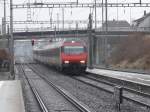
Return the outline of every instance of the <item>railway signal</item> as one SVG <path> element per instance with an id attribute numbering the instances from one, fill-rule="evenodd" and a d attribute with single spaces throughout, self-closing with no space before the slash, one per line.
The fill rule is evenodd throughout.
<path id="1" fill-rule="evenodd" d="M 35 40 L 33 38 L 31 41 L 32 46 L 34 46 L 35 42 Z"/>

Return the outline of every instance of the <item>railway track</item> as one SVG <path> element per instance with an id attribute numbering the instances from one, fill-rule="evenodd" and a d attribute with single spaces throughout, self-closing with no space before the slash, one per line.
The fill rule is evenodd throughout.
<path id="1" fill-rule="evenodd" d="M 118 71 L 103 69 L 99 69 L 97 72 L 97 69 L 94 69 L 94 71 L 92 70 L 87 72 L 86 75 L 90 76 L 90 74 L 98 79 L 102 80 L 100 81 L 111 82 L 113 84 L 123 86 L 121 87 L 125 87 L 136 90 L 137 91 L 139 91 L 143 93 L 147 93 L 150 94 L 150 88 L 149 90 L 150 85 L 149 81 L 150 79 L 149 75 L 146 75 L 137 73 L 127 72 Z"/>
<path id="2" fill-rule="evenodd" d="M 25 65 L 31 70 L 42 79 L 50 86 L 52 87 L 60 94 L 68 101 L 76 108 L 78 108 L 76 109 L 80 111 L 78 112 L 93 112 L 95 111 L 91 109 L 87 106 L 81 102 L 79 101 L 69 93 L 60 87 L 59 87 L 50 81 L 41 73 L 31 66 L 29 66 Z M 45 112 L 49 112 L 41 97 L 40 96 L 40 95 L 36 89 L 31 83 L 32 83 L 29 78 L 28 78 L 26 73 L 24 71 L 24 74 L 26 78 L 27 81 L 28 79 L 28 83 L 33 87 L 31 87 L 33 92 L 34 93 L 37 100 L 40 106 L 42 111 Z M 23 67 L 22 68 L 23 70 Z"/>
<path id="3" fill-rule="evenodd" d="M 76 76 L 70 77 L 81 82 L 89 85 L 95 88 L 97 88 L 105 91 L 115 95 L 115 88 L 118 87 L 122 89 L 121 96 L 118 96 L 122 99 L 125 99 L 141 105 L 143 106 L 147 106 L 145 107 L 150 108 L 150 94 L 135 90 L 136 89 L 133 89 L 123 86 L 118 85 L 114 83 L 112 83 L 108 81 L 95 77 L 93 75 L 88 73 L 88 75 L 84 74 L 80 76 Z M 133 97 L 134 96 L 136 97 Z"/>
<path id="4" fill-rule="evenodd" d="M 97 77 L 95 77 L 96 73 L 95 75 L 93 74 L 88 73 L 86 74 L 82 74 L 81 76 L 77 75 L 79 76 L 73 76 L 69 77 L 72 78 L 86 84 L 91 86 L 95 88 L 103 90 L 112 94 L 115 95 L 115 88 L 117 87 L 121 88 L 120 87 L 122 88 L 122 92 L 121 96 L 120 96 L 122 100 L 125 99 L 123 100 L 127 100 L 138 104 L 144 106 L 148 108 L 150 108 L 150 94 L 139 91 L 135 89 L 129 88 L 125 86 L 120 85 L 113 83 L 112 83 L 109 81 L 101 79 Z"/>
<path id="5" fill-rule="evenodd" d="M 35 84 L 33 87 L 33 83 L 30 79 L 30 82 L 29 79 L 26 74 L 24 70 L 23 66 L 21 63 L 20 67 L 23 73 L 23 76 L 28 83 L 29 86 L 33 93 L 33 94 L 35 97 L 37 101 L 42 112 L 48 112 L 48 110 L 40 95 L 35 87 L 34 88 Z"/>
<path id="6" fill-rule="evenodd" d="M 102 80 L 102 81 L 98 79 L 99 78 L 93 76 L 93 78 L 91 77 L 89 77 L 85 75 L 79 76 L 79 75 L 77 76 L 73 76 L 73 77 L 71 76 L 70 78 L 74 79 L 83 83 L 87 85 L 89 85 L 93 87 L 98 89 L 99 90 L 103 90 L 112 94 L 112 95 L 116 95 L 114 93 L 114 87 L 118 86 L 116 87 L 120 86 L 116 84 L 116 85 L 112 83 Z M 137 104 L 141 106 L 147 107 L 149 110 L 150 106 L 150 104 L 149 100 L 150 102 L 149 98 L 150 100 L 150 95 L 139 91 L 133 90 L 135 89 L 125 88 L 124 86 L 121 98 L 124 100 L 132 102 L 135 104 Z M 44 71 L 46 77 L 47 76 L 48 78 L 48 72 L 45 73 Z M 68 77 L 68 75 L 64 74 L 65 77 Z M 43 70 L 44 66 L 41 71 L 41 73 L 44 69 Z M 37 67 L 35 66 L 34 66 L 35 68 Z M 58 71 L 53 71 L 56 72 Z"/>

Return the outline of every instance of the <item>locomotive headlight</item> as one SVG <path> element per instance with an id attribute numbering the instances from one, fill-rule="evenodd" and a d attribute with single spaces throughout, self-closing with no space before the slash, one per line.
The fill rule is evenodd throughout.
<path id="1" fill-rule="evenodd" d="M 70 62 L 68 61 L 64 61 L 65 64 L 68 64 Z"/>
<path id="2" fill-rule="evenodd" d="M 85 63 L 85 61 L 83 60 L 81 61 L 79 62 L 81 63 Z"/>

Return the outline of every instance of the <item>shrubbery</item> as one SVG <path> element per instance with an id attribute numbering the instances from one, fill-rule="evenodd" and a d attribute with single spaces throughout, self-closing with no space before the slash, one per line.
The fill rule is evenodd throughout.
<path id="1" fill-rule="evenodd" d="M 116 47 L 113 53 L 112 54 L 111 58 L 110 61 L 111 59 L 111 64 L 116 65 L 123 63 L 121 62 L 126 62 L 126 66 L 130 67 L 130 64 L 134 64 L 134 67 L 137 68 L 138 68 L 138 66 L 142 67 L 140 66 L 142 65 L 135 65 L 135 63 L 139 60 L 141 59 L 145 62 L 142 62 L 143 67 L 142 68 L 150 68 L 150 60 L 149 62 L 150 58 L 150 35 L 145 35 L 141 33 L 137 33 L 130 35 L 126 38 L 122 39 L 118 45 Z"/>

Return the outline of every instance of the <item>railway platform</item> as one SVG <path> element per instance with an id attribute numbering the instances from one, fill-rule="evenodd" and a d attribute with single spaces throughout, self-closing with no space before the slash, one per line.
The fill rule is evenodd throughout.
<path id="1" fill-rule="evenodd" d="M 136 73 L 128 72 L 120 71 L 110 70 L 104 69 L 94 68 L 92 69 L 87 69 L 87 72 L 93 73 L 99 75 L 112 78 L 119 79 L 119 80 L 123 80 L 131 82 L 140 84 L 150 86 L 150 75 L 148 74 Z"/>
<path id="2" fill-rule="evenodd" d="M 25 112 L 24 102 L 22 92 L 21 82 L 18 80 L 16 80 L 12 81 L 9 80 L 5 81 L 0 81 L 0 112 Z"/>

